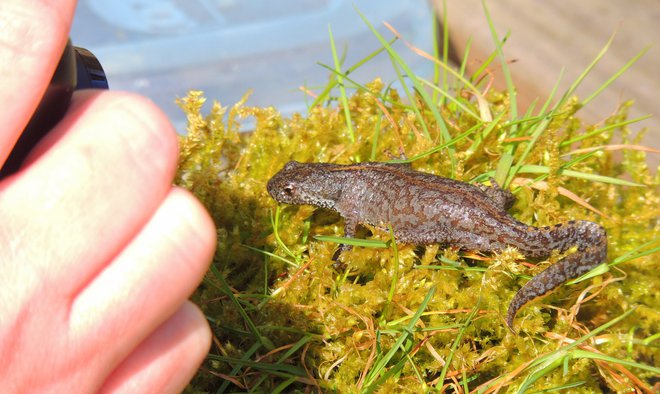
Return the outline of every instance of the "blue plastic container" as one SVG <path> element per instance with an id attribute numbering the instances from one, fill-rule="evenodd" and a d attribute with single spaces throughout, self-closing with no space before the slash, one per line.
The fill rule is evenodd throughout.
<path id="1" fill-rule="evenodd" d="M 257 0 L 195 0 L 187 1 L 165 0 L 80 0 L 71 34 L 74 44 L 91 50 L 102 63 L 112 89 L 132 91 L 148 96 L 164 109 L 181 132 L 185 130 L 185 119 L 182 112 L 174 103 L 175 98 L 184 96 L 190 89 L 203 90 L 209 99 L 216 99 L 224 105 L 232 105 L 250 89 L 254 92 L 247 104 L 259 106 L 274 106 L 285 115 L 306 111 L 306 102 L 312 101 L 299 89 L 303 84 L 310 88 L 324 86 L 331 72 L 316 63 L 322 63 L 333 66 L 328 33 L 329 24 L 332 29 L 338 51 L 346 51 L 344 70 L 378 48 L 380 44 L 356 12 L 356 6 L 385 37 L 393 37 L 381 22 L 387 22 L 399 31 L 405 39 L 430 52 L 432 44 L 432 12 L 427 2 L 417 1 L 283 0 L 279 1 Z M 397 79 L 388 56 L 383 53 L 350 76 L 363 84 L 379 76 L 387 82 Z M 397 42 L 395 47 L 413 69 L 422 75 L 430 73 L 432 65 Z"/>

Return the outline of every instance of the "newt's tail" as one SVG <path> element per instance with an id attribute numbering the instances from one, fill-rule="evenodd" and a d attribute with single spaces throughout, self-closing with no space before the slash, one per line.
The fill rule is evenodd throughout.
<path id="1" fill-rule="evenodd" d="M 512 329 L 514 317 L 523 306 L 533 300 L 547 294 L 568 280 L 576 278 L 602 263 L 607 258 L 607 240 L 605 228 L 595 223 L 588 221 L 574 221 L 558 226 L 547 228 L 538 228 L 539 234 L 553 240 L 568 240 L 569 247 L 563 248 L 556 248 L 565 250 L 577 245 L 578 250 L 572 254 L 552 265 L 526 283 L 514 296 L 509 306 L 506 317 L 506 324 Z"/>

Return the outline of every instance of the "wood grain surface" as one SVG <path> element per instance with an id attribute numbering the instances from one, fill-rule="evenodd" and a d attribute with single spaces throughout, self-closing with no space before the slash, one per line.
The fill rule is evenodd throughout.
<path id="1" fill-rule="evenodd" d="M 660 11 L 660 0 L 603 1 L 597 0 L 571 1 L 499 0 L 486 2 L 497 33 L 501 38 L 509 31 L 511 36 L 504 46 L 505 57 L 513 62 L 510 66 L 519 95 L 519 104 L 523 109 L 535 99 L 545 100 L 564 69 L 560 91 L 565 91 L 595 58 L 614 33 L 613 43 L 599 64 L 591 72 L 576 93 L 581 98 L 587 97 L 641 51 L 648 47 L 646 54 L 625 73 L 577 115 L 587 122 L 594 123 L 602 121 L 624 101 L 635 100 L 628 117 L 633 118 L 648 115 L 652 117 L 630 126 L 633 133 L 648 128 L 643 144 L 660 150 L 660 106 L 658 102 L 660 95 Z M 461 59 L 469 39 L 472 39 L 470 51 L 471 66 L 474 70 L 495 49 L 481 0 L 450 1 L 446 1 L 450 46 Z M 647 159 L 654 173 L 660 163 L 660 155 L 651 153 Z M 443 0 L 433 0 L 434 8 L 442 21 Z M 499 89 L 504 87 L 504 77 L 496 74 Z"/>

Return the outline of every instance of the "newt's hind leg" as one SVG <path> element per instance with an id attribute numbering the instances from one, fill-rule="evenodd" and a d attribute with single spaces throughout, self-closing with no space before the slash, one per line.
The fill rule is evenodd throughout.
<path id="1" fill-rule="evenodd" d="M 492 176 L 489 179 L 492 185 L 492 186 L 479 185 L 480 189 L 495 203 L 495 205 L 505 211 L 509 210 L 512 207 L 516 200 L 515 196 L 509 191 L 501 188 Z"/>

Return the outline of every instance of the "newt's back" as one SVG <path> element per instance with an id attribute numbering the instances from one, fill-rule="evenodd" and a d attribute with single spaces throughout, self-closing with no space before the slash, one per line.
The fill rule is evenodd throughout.
<path id="1" fill-rule="evenodd" d="M 513 219 L 492 199 L 479 187 L 454 180 L 412 170 L 408 166 L 382 163 L 365 163 L 349 166 L 337 166 L 332 172 L 341 172 L 342 192 L 334 208 L 344 217 L 353 215 L 357 221 L 379 226 L 391 224 L 398 239 L 403 242 L 420 244 L 439 243 L 448 243 L 467 248 L 491 250 L 501 235 L 515 230 L 523 225 Z M 484 236 L 489 234 L 494 235 L 491 240 Z"/>

